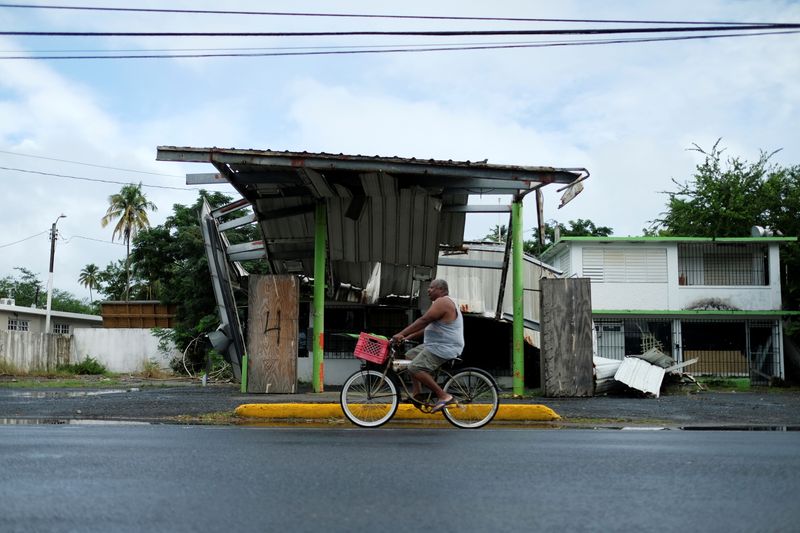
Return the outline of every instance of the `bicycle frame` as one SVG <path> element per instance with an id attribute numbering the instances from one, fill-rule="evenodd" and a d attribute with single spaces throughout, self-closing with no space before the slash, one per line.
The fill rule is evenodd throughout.
<path id="1" fill-rule="evenodd" d="M 407 380 L 403 379 L 404 375 L 410 375 L 406 368 L 395 370 L 392 365 L 396 360 L 396 356 L 398 351 L 396 346 L 393 345 L 389 347 L 389 352 L 385 362 L 377 366 L 382 369 L 382 377 L 385 379 L 392 379 L 394 383 L 400 385 L 407 398 L 411 400 L 413 404 L 424 411 L 426 407 L 428 411 L 434 406 L 435 402 L 422 402 L 414 398 L 408 387 Z M 433 378 L 440 386 L 450 378 L 454 375 L 443 367 L 450 365 L 451 367 L 462 359 L 456 358 L 444 364 L 431 374 Z M 366 361 L 362 364 L 362 368 L 368 368 L 370 364 Z M 376 366 L 376 363 L 371 364 Z"/>
<path id="2" fill-rule="evenodd" d="M 406 365 L 412 362 L 406 359 L 404 364 L 398 364 L 400 351 L 397 346 L 391 346 L 383 363 L 374 362 L 375 357 L 361 357 L 365 360 L 360 370 L 352 374 L 344 383 L 340 397 L 340 404 L 345 415 L 354 424 L 364 427 L 377 427 L 389 421 L 394 415 L 402 401 L 407 401 L 424 413 L 430 414 L 440 401 L 438 397 L 432 390 L 413 396 L 409 388 Z M 499 388 L 493 377 L 484 370 L 468 367 L 453 367 L 461 358 L 446 362 L 430 375 L 453 398 L 441 411 L 445 419 L 460 428 L 479 428 L 490 422 L 497 412 L 499 405 Z M 370 348 L 358 348 L 361 355 L 376 355 L 369 352 Z"/>

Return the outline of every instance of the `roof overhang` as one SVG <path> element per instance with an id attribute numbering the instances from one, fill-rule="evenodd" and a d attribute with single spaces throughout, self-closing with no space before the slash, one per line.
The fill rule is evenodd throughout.
<path id="1" fill-rule="evenodd" d="M 375 265 L 380 262 L 380 294 L 410 294 L 416 271 L 435 270 L 440 245 L 462 245 L 466 213 L 481 211 L 481 206 L 467 205 L 470 195 L 504 195 L 519 198 L 548 184 L 560 184 L 565 187 L 588 178 L 588 171 L 582 168 L 563 168 L 489 164 L 485 161 L 478 162 L 281 151 L 159 146 L 156 158 L 161 161 L 208 163 L 214 166 L 215 173 L 187 175 L 187 184 L 229 183 L 251 204 L 263 237 L 263 253 L 274 273 L 313 273 L 314 241 L 314 209 L 321 201 L 325 204 L 327 215 L 328 257 L 333 280 L 363 288 L 376 274 Z M 495 206 L 485 206 L 487 211 L 499 211 Z"/>

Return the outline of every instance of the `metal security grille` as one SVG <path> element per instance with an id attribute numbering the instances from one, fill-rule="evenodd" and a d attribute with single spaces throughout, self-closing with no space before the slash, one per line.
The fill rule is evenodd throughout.
<path id="1" fill-rule="evenodd" d="M 600 318 L 595 320 L 598 356 L 621 360 L 626 355 L 642 354 L 652 347 L 656 347 L 679 362 L 697 359 L 695 363 L 684 368 L 689 374 L 728 377 L 749 377 L 752 383 L 764 383 L 775 377 L 784 377 L 782 355 L 780 322 L 776 320 L 739 320 L 705 319 L 701 320 L 673 318 L 657 319 L 644 318 L 628 319 Z"/>
<path id="2" fill-rule="evenodd" d="M 407 326 L 410 321 L 410 316 L 406 309 L 379 307 L 352 306 L 343 305 L 327 308 L 325 318 L 324 359 L 352 359 L 357 339 L 349 334 L 358 335 L 361 331 L 390 337 L 390 336 Z"/>
<path id="3" fill-rule="evenodd" d="M 679 283 L 683 285 L 730 286 L 764 286 L 769 284 L 768 250 L 766 244 L 750 243 L 683 243 L 678 246 Z"/>
<path id="4" fill-rule="evenodd" d="M 626 355 L 642 354 L 652 348 L 657 348 L 666 354 L 674 358 L 673 347 L 677 343 L 673 341 L 672 319 L 643 319 L 595 319 L 595 328 L 597 343 L 597 356 L 621 360 Z"/>

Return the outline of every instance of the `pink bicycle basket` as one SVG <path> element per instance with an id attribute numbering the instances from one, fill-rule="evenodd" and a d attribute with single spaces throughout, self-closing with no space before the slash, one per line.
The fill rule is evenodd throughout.
<path id="1" fill-rule="evenodd" d="M 354 351 L 354 357 L 379 364 L 383 363 L 387 359 L 389 348 L 389 341 L 385 339 L 361 332 Z"/>

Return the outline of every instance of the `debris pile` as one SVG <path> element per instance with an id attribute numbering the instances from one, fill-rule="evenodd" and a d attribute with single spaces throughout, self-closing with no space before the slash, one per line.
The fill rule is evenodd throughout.
<path id="1" fill-rule="evenodd" d="M 674 359 L 654 346 L 642 354 L 625 356 L 623 360 L 612 359 L 595 356 L 593 360 L 594 364 L 595 394 L 604 394 L 620 388 L 624 385 L 659 398 L 662 383 L 666 374 L 672 374 L 678 376 L 684 376 L 681 369 L 696 362 L 696 358 L 677 364 Z"/>

